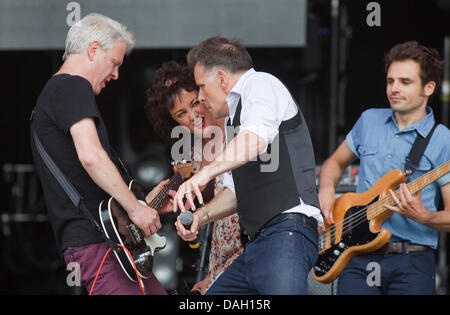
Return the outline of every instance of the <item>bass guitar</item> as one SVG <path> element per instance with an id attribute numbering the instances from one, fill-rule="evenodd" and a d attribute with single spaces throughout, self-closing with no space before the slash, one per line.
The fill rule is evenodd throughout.
<path id="1" fill-rule="evenodd" d="M 382 177 L 368 190 L 363 193 L 346 193 L 337 199 L 333 211 L 333 216 L 335 223 L 319 234 L 319 255 L 312 271 L 316 280 L 323 283 L 328 283 L 334 281 L 348 263 L 355 255 L 374 251 L 385 245 L 391 236 L 391 232 L 381 228 L 383 222 L 393 215 L 393 211 L 383 207 L 384 204 L 391 205 L 396 204 L 388 190 L 394 190 L 402 183 L 406 182 L 407 177 L 402 170 L 393 170 Z M 409 191 L 413 194 L 435 181 L 449 172 L 450 166 L 450 161 L 407 184 Z M 398 189 L 393 192 L 398 196 Z"/>
<path id="2" fill-rule="evenodd" d="M 155 233 L 148 237 L 144 237 L 143 233 L 138 226 L 131 221 L 127 213 L 117 201 L 111 197 L 110 199 L 102 201 L 99 205 L 99 218 L 106 236 L 116 244 L 120 244 L 126 247 L 132 257 L 130 257 L 126 251 L 121 250 L 117 251 L 113 251 L 122 269 L 130 280 L 137 282 L 138 280 L 134 265 L 140 278 L 146 279 L 150 277 L 152 273 L 154 253 L 166 247 L 166 238 Z M 172 177 L 169 182 L 153 200 L 148 205 L 158 211 L 165 204 L 169 199 L 168 190 L 177 190 L 184 180 L 190 177 L 194 171 L 191 162 L 186 163 L 174 164 L 173 168 L 175 173 Z M 129 188 L 142 204 L 147 205 L 145 199 L 146 195 L 143 186 L 136 180 L 132 180 L 129 184 Z"/>

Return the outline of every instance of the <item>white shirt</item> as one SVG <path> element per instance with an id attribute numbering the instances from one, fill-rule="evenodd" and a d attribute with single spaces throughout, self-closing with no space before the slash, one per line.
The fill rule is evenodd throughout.
<path id="1" fill-rule="evenodd" d="M 297 105 L 287 89 L 280 80 L 270 74 L 262 72 L 256 72 L 253 68 L 244 73 L 229 93 L 226 98 L 229 110 L 229 116 L 225 121 L 225 125 L 229 120 L 233 121 L 238 103 L 240 98 L 243 105 L 241 111 L 239 133 L 245 130 L 251 131 L 264 139 L 267 145 L 271 143 L 278 133 L 278 128 L 283 121 L 288 120 L 296 115 L 298 111 Z M 320 209 L 306 204 L 299 197 L 299 204 L 291 209 L 287 209 L 282 212 L 299 212 L 315 218 L 321 226 L 323 221 Z M 224 173 L 223 185 L 235 193 L 234 182 L 231 174 Z"/>

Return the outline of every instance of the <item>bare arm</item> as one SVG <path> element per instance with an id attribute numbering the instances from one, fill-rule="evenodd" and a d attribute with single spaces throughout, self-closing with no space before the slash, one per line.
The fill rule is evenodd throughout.
<path id="1" fill-rule="evenodd" d="M 193 201 L 194 197 L 197 197 L 199 202 L 203 203 L 201 191 L 211 179 L 229 170 L 232 170 L 243 165 L 261 153 L 266 146 L 265 141 L 254 133 L 249 131 L 243 131 L 236 136 L 225 148 L 221 154 L 211 163 L 203 168 L 194 176 L 180 186 L 174 199 L 174 213 L 179 209 L 185 211 L 183 200 L 183 197 L 186 196 L 187 202 L 191 209 L 196 209 Z"/>
<path id="2" fill-rule="evenodd" d="M 207 224 L 226 217 L 233 214 L 237 212 L 237 200 L 235 195 L 229 188 L 225 188 L 216 195 L 214 197 L 210 202 L 203 207 L 196 210 L 193 214 L 193 222 L 190 230 L 186 230 L 179 220 L 179 217 L 175 224 L 178 233 L 182 239 L 186 241 L 190 241 L 195 239 L 198 233 L 198 229 L 203 225 Z"/>
<path id="3" fill-rule="evenodd" d="M 131 220 L 140 227 L 146 236 L 154 233 L 161 228 L 159 217 L 156 211 L 139 203 L 132 192 L 128 188 L 116 167 L 107 154 L 100 142 L 93 119 L 89 118 L 85 118 L 71 126 L 70 131 L 72 136 L 79 160 L 86 171 L 95 183 L 102 189 L 117 200 L 127 212 Z"/>
<path id="4" fill-rule="evenodd" d="M 357 159 L 354 153 L 350 149 L 345 141 L 343 141 L 336 151 L 324 162 L 321 168 L 320 178 L 319 197 L 320 206 L 325 218 L 326 223 L 333 224 L 334 222 L 332 215 L 332 211 L 334 207 L 335 195 L 335 189 L 347 166 Z"/>

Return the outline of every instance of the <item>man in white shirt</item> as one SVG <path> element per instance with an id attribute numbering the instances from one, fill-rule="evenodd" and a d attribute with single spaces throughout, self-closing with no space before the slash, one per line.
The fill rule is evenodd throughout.
<path id="1" fill-rule="evenodd" d="M 314 155 L 308 129 L 302 114 L 286 87 L 273 75 L 254 71 L 251 57 L 239 42 L 220 37 L 213 37 L 203 42 L 188 53 L 188 64 L 194 68 L 194 75 L 199 88 L 199 100 L 205 102 L 216 118 L 226 117 L 228 144 L 219 156 L 179 188 L 174 199 L 174 211 L 185 211 L 184 197 L 189 208 L 195 210 L 194 197 L 203 205 L 201 191 L 212 178 L 232 169 L 232 175 L 225 174 L 224 183 L 226 188 L 200 211 L 195 212 L 194 221 L 189 232 L 177 221 L 177 228 L 181 237 L 186 240 L 195 238 L 199 226 L 238 211 L 239 217 L 246 243 L 244 251 L 222 275 L 206 293 L 211 294 L 305 294 L 307 290 L 307 275 L 317 257 L 317 225 L 322 223 L 314 177 Z"/>

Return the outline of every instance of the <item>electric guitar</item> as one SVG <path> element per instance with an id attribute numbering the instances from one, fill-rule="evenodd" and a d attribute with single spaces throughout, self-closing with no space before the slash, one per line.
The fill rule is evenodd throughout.
<path id="1" fill-rule="evenodd" d="M 110 199 L 102 201 L 99 205 L 99 215 L 100 221 L 107 237 L 117 244 L 123 245 L 131 253 L 131 258 L 125 250 L 113 251 L 122 269 L 130 280 L 137 282 L 138 280 L 134 266 L 136 266 L 137 271 L 140 278 L 146 279 L 150 277 L 152 273 L 154 253 L 166 247 L 166 238 L 156 233 L 146 238 L 138 226 L 131 221 L 127 213 L 117 201 L 111 197 Z M 175 173 L 172 177 L 169 182 L 153 200 L 147 205 L 158 211 L 169 199 L 168 190 L 177 190 L 184 180 L 190 177 L 193 172 L 193 167 L 189 161 L 188 163 L 174 164 L 173 168 Z M 129 184 L 129 188 L 140 202 L 146 206 L 144 189 L 138 181 L 132 180 Z"/>
<path id="2" fill-rule="evenodd" d="M 384 204 L 393 205 L 394 201 L 388 190 L 397 188 L 400 184 L 406 182 L 407 177 L 402 170 L 393 170 L 382 177 L 368 190 L 363 193 L 346 193 L 337 199 L 333 211 L 333 216 L 335 223 L 319 234 L 319 256 L 312 270 L 314 276 L 317 281 L 324 283 L 329 283 L 336 279 L 347 264 L 355 255 L 374 251 L 384 246 L 391 236 L 391 232 L 386 229 L 381 229 L 382 223 L 393 215 L 393 211 L 383 207 Z M 435 181 L 449 172 L 450 166 L 450 161 L 407 184 L 409 191 L 413 194 Z M 393 192 L 398 196 L 398 189 Z"/>

